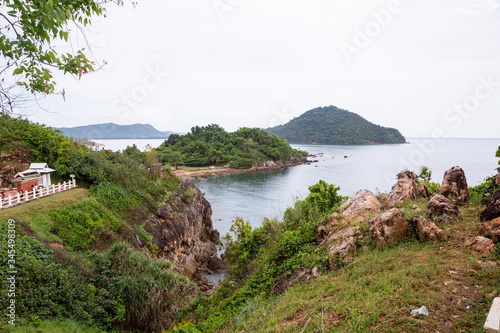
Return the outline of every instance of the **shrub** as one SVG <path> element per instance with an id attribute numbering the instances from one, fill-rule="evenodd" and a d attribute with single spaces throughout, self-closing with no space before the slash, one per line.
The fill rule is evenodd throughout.
<path id="1" fill-rule="evenodd" d="M 96 240 L 104 233 L 108 231 L 117 231 L 122 224 L 119 220 L 100 205 L 95 198 L 86 198 L 70 206 L 64 206 L 56 210 L 52 211 L 48 214 L 53 223 L 54 233 L 58 235 L 64 242 L 67 245 L 74 249 L 81 250 L 87 250 L 90 244 Z"/>

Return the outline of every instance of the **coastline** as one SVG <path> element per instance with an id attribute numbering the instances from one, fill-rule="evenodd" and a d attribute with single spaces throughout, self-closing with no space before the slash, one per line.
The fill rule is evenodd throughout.
<path id="1" fill-rule="evenodd" d="M 172 171 L 175 175 L 182 179 L 197 178 L 207 178 L 217 176 L 237 174 L 252 172 L 257 171 L 270 170 L 283 169 L 299 165 L 312 163 L 317 161 L 313 160 L 309 160 L 305 157 L 300 159 L 298 158 L 286 163 L 279 161 L 276 162 L 272 161 L 265 162 L 264 164 L 254 167 L 243 169 L 238 169 L 223 167 L 208 169 L 196 170 L 192 171 L 180 169 Z"/>

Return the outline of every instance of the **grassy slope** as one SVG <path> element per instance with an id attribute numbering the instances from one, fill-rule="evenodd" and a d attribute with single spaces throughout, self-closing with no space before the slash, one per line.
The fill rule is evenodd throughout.
<path id="1" fill-rule="evenodd" d="M 352 262 L 339 270 L 329 272 L 306 284 L 297 285 L 281 295 L 250 300 L 233 318 L 230 325 L 218 330 L 222 332 L 482 332 L 482 328 L 493 297 L 500 288 L 500 259 L 498 252 L 490 258 L 481 258 L 464 246 L 466 238 L 478 235 L 479 221 L 476 214 L 484 207 L 478 205 L 471 205 L 462 208 L 463 219 L 454 221 L 448 225 L 440 225 L 448 233 L 448 240 L 442 243 L 420 242 L 412 238 L 392 247 L 375 247 L 368 245 L 356 253 Z M 424 305 L 429 309 L 429 316 L 412 317 L 409 312 Z M 418 213 L 410 207 L 415 203 L 405 203 L 402 208 L 407 218 Z M 497 265 L 486 269 L 480 265 L 486 260 L 495 261 Z M 421 200 L 415 204 L 424 210 L 427 200 Z"/>
<path id="2" fill-rule="evenodd" d="M 77 188 L 62 192 L 61 192 L 26 203 L 10 208 L 0 210 L 0 220 L 14 219 L 15 220 L 25 220 L 30 218 L 37 214 L 48 212 L 54 209 L 65 205 L 69 205 L 89 196 L 88 190 L 83 188 Z"/>

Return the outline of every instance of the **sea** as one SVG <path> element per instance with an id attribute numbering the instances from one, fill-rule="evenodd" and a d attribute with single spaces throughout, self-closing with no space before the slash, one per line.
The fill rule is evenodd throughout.
<path id="1" fill-rule="evenodd" d="M 500 144 L 500 139 L 448 139 L 408 138 L 409 143 L 403 144 L 368 145 L 292 145 L 294 148 L 304 150 L 313 155 L 308 159 L 318 161 L 281 170 L 262 171 L 192 180 L 205 195 L 212 206 L 214 228 L 224 235 L 228 232 L 232 222 L 237 216 L 249 221 L 254 228 L 260 226 L 264 217 L 280 220 L 287 208 L 293 206 L 295 201 L 303 199 L 308 195 L 308 187 L 322 180 L 340 187 L 339 194 L 350 196 L 362 189 L 367 189 L 376 194 L 389 192 L 396 179 L 397 172 L 407 169 L 418 173 L 421 166 L 426 166 L 432 170 L 432 181 L 440 183 L 446 170 L 454 166 L 460 166 L 465 172 L 469 186 L 479 185 L 486 177 L 496 174 L 499 159 L 494 156 Z M 164 140 L 93 140 L 105 144 L 105 149 L 121 150 L 134 143 L 141 151 L 148 145 L 157 148 Z"/>

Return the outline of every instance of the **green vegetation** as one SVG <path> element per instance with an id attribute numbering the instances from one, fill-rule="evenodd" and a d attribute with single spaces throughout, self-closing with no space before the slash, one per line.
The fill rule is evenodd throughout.
<path id="1" fill-rule="evenodd" d="M 19 90 L 15 87 L 22 87 L 30 94 L 49 94 L 54 92 L 56 83 L 53 78 L 53 72 L 57 70 L 65 74 L 69 73 L 79 78 L 84 74 L 93 71 L 95 63 L 87 57 L 89 50 L 83 49 L 73 50 L 74 44 L 70 42 L 70 31 L 75 25 L 83 31 L 84 27 L 90 25 L 92 17 L 105 15 L 105 3 L 113 2 L 120 3 L 120 1 L 113 1 L 107 0 L 98 2 L 89 0 L 77 1 L 46 1 L 40 2 L 21 0 L 0 1 L 1 16 L 0 20 L 1 32 L 0 44 L 3 59 L 1 71 L 3 75 L 15 76 L 15 82 L 8 82 L 13 79 L 2 77 L 1 94 L 0 104 L 3 112 L 11 112 L 19 102 Z M 64 47 L 65 43 L 72 48 Z M 59 52 L 58 48 L 67 52 Z M 57 49 L 54 45 L 60 45 Z M 86 38 L 84 32 L 82 37 Z"/>
<path id="2" fill-rule="evenodd" d="M 231 133 L 225 131 L 220 126 L 212 124 L 207 126 L 194 126 L 189 134 L 184 135 L 172 134 L 157 150 L 159 159 L 163 162 L 167 162 L 176 167 L 182 164 L 190 166 L 227 165 L 233 168 L 247 168 L 259 165 L 267 161 L 275 161 L 288 162 L 294 158 L 301 158 L 307 153 L 293 149 L 283 140 L 275 135 L 269 135 L 265 130 L 256 128 L 241 128 L 235 132 Z"/>
<path id="3" fill-rule="evenodd" d="M 356 114 L 333 106 L 316 108 L 306 112 L 300 116 L 291 120 L 286 124 L 267 129 L 270 134 L 276 134 L 292 143 L 345 144 L 362 144 L 385 143 L 406 143 L 405 139 L 398 130 L 392 128 L 388 128 L 373 124 Z"/>
<path id="4" fill-rule="evenodd" d="M 0 290 L 7 290 L 7 260 L 15 258 L 16 278 L 16 325 L 28 331 L 46 332 L 69 331 L 93 332 L 125 329 L 144 332 L 157 332 L 171 324 L 177 313 L 195 294 L 195 288 L 191 282 L 171 270 L 168 262 L 148 257 L 134 249 L 136 234 L 154 252 L 151 235 L 142 228 L 141 222 L 159 207 L 173 191 L 179 191 L 179 179 L 169 172 L 162 173 L 154 150 L 139 153 L 132 147 L 125 152 L 93 151 L 44 126 L 0 114 L 0 149 L 1 153 L 0 170 L 22 170 L 28 162 L 46 162 L 54 169 L 53 180 L 68 180 L 70 172 L 75 174 L 79 188 L 0 211 L 0 248 L 7 248 L 7 219 L 15 219 L 16 226 L 15 256 L 0 258 Z M 0 302 L 0 315 L 6 319 L 8 297 L 1 297 Z M 2 320 L 0 330 L 15 329 Z M 8 179 L 12 174 L 1 175 Z"/>
<path id="5" fill-rule="evenodd" d="M 416 176 L 416 181 L 418 185 L 422 184 L 422 183 L 426 185 L 429 190 L 432 194 L 436 194 L 440 186 L 440 184 L 431 181 L 432 175 L 432 171 L 429 167 L 425 166 L 421 166 L 419 172 Z"/>

